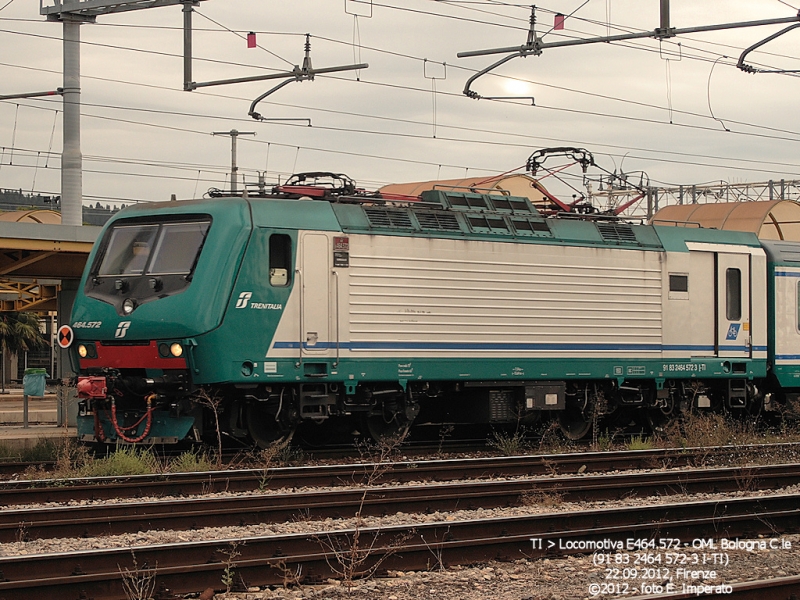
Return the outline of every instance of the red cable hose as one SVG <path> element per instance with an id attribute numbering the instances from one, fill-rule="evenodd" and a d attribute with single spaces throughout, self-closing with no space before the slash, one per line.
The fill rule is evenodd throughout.
<path id="1" fill-rule="evenodd" d="M 147 410 L 144 416 L 132 426 L 123 428 L 120 427 L 117 420 L 115 401 L 112 399 L 111 410 L 111 421 L 118 436 L 124 441 L 128 443 L 137 443 L 145 439 L 151 430 L 152 424 L 152 412 L 154 409 L 151 404 L 155 395 L 152 394 L 147 397 Z M 138 426 L 146 417 L 147 421 L 143 434 L 136 438 L 130 438 L 125 435 L 124 431 L 128 431 Z"/>

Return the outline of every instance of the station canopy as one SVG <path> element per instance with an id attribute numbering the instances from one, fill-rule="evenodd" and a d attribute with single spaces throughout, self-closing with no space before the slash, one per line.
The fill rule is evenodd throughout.
<path id="1" fill-rule="evenodd" d="M 87 259 L 100 228 L 91 226 L 62 226 L 60 213 L 48 210 L 19 210 L 0 213 L 0 311 L 30 311 L 45 312 L 55 310 L 62 280 L 80 278 Z"/>
<path id="2" fill-rule="evenodd" d="M 724 230 L 753 232 L 762 240 L 800 241 L 800 203 L 787 200 L 679 205 L 668 206 L 658 211 L 649 222 L 654 225 L 700 227 Z"/>
<path id="3" fill-rule="evenodd" d="M 61 216 L 59 212 L 48 210 L 40 210 L 19 210 L 0 213 L 0 221 L 23 223 L 34 223 L 57 224 L 61 224 Z"/>

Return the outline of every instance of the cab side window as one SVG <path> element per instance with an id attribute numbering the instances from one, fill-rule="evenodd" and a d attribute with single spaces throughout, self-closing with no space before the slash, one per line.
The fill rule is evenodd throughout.
<path id="1" fill-rule="evenodd" d="M 270 285 L 277 287 L 285 287 L 289 285 L 291 281 L 291 271 L 292 259 L 291 236 L 284 234 L 271 234 L 269 241 L 269 275 Z"/>

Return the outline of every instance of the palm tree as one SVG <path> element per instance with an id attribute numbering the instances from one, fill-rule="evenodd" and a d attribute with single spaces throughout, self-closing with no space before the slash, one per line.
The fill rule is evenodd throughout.
<path id="1" fill-rule="evenodd" d="M 28 312 L 5 312 L 0 314 L 0 348 L 3 352 L 2 359 L 3 367 L 2 371 L 3 375 L 1 384 L 3 389 L 5 385 L 5 350 L 14 354 L 42 348 L 48 346 L 47 342 L 40 333 L 38 316 L 34 313 Z"/>

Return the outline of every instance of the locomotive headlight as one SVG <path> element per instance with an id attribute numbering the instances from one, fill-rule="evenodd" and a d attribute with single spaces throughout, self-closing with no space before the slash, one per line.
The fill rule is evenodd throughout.
<path id="1" fill-rule="evenodd" d="M 136 306 L 136 301 L 128 297 L 123 303 L 122 308 L 124 315 L 128 315 L 132 313 Z"/>
<path id="2" fill-rule="evenodd" d="M 181 344 L 177 343 L 173 343 L 170 347 L 170 351 L 171 353 L 174 357 L 178 357 L 182 356 L 183 352 L 183 348 Z"/>
<path id="3" fill-rule="evenodd" d="M 82 344 L 79 344 L 77 348 L 78 353 L 81 358 L 86 358 L 88 355 L 88 350 L 86 346 Z"/>

